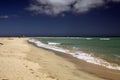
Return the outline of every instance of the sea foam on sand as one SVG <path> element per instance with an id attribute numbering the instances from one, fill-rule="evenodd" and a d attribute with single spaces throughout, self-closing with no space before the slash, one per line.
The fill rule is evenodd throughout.
<path id="1" fill-rule="evenodd" d="M 61 48 L 62 47 L 57 47 L 56 45 L 46 44 L 43 43 L 37 40 L 33 39 L 29 40 L 30 43 L 34 43 L 36 46 L 48 49 L 60 52 L 72 55 L 72 56 L 85 61 L 89 63 L 91 63 L 106 67 L 107 68 L 116 70 L 120 70 L 120 66 L 116 64 L 112 63 L 110 63 L 100 58 L 92 56 L 91 54 L 85 53 L 81 51 L 71 52 L 70 50 Z M 55 44 L 57 44 L 56 42 Z"/>

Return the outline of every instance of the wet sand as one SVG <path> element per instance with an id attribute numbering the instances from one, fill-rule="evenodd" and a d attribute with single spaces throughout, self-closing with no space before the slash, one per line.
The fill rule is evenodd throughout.
<path id="1" fill-rule="evenodd" d="M 47 50 L 40 48 L 28 43 L 27 40 L 30 38 L 0 38 L 0 43 L 3 43 L 1 44 L 0 45 L 0 80 L 105 80 L 109 79 L 110 80 L 116 80 L 120 79 L 120 77 L 117 75 L 120 75 L 120 74 L 117 70 L 116 72 L 112 70 L 108 70 L 106 68 L 102 68 L 95 65 L 88 64 L 85 62 L 81 60 L 78 60 L 69 55 L 63 54 L 58 53 Z M 104 75 L 108 77 L 98 76 L 99 75 L 105 74 L 106 71 L 109 74 L 108 75 Z M 112 71 L 112 73 L 117 73 L 115 74 L 111 74 L 111 72 Z M 107 79 L 103 79 L 106 78 L 108 78 Z M 100 70 L 103 69 L 102 71 Z M 105 71 L 103 71 L 104 69 Z M 101 77 L 105 77 L 103 78 Z"/>
<path id="2" fill-rule="evenodd" d="M 90 63 L 88 63 L 82 60 L 76 58 L 68 54 L 63 53 L 54 51 L 52 50 L 47 49 L 43 48 L 39 48 L 42 49 L 52 52 L 56 55 L 61 57 L 66 60 L 73 63 L 78 70 L 81 71 L 88 72 L 86 73 L 92 74 L 104 79 L 111 80 L 119 80 L 120 78 L 120 71 L 106 68 L 105 67 Z M 37 47 L 34 43 L 33 45 Z"/>
<path id="3" fill-rule="evenodd" d="M 69 61 L 74 63 L 76 65 L 77 69 L 81 71 L 81 70 L 87 72 L 91 74 L 93 74 L 99 77 L 110 80 L 119 80 L 120 78 L 120 71 L 106 68 L 105 67 L 94 64 L 88 63 L 84 61 L 73 57 L 73 56 L 66 54 L 56 53 L 56 55 L 58 55 Z"/>

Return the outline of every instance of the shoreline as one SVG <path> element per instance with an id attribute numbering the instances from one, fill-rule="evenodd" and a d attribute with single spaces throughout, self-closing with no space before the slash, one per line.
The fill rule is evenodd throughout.
<path id="1" fill-rule="evenodd" d="M 106 59 L 102 57 L 100 59 L 100 55 L 99 57 L 95 55 L 90 54 L 80 50 L 78 51 L 73 52 L 69 49 L 56 46 L 54 46 L 47 44 L 43 43 L 40 41 L 36 39 L 31 39 L 27 41 L 33 44 L 35 44 L 35 46 L 45 49 L 51 50 L 54 51 L 63 53 L 72 55 L 72 56 L 77 58 L 78 59 L 82 60 L 86 62 L 94 64 L 105 67 L 109 69 L 118 70 L 120 71 L 120 67 L 118 62 L 118 65 L 117 63 L 113 63 L 113 61 L 110 61 L 107 57 Z"/>
<path id="2" fill-rule="evenodd" d="M 97 76 L 89 73 L 82 70 L 78 70 L 78 69 L 74 63 L 70 61 L 66 60 L 64 60 L 66 59 L 62 57 L 55 54 L 57 54 L 60 52 L 57 52 L 50 50 L 38 47 L 36 45 L 29 43 L 30 46 L 36 50 L 34 50 L 33 51 L 37 50 L 35 51 L 39 50 L 37 51 L 41 51 L 45 53 L 39 54 L 41 53 L 35 54 L 30 55 L 32 56 L 28 55 L 27 59 L 28 58 L 31 62 L 31 57 L 34 57 L 35 55 L 34 61 L 32 58 L 32 62 L 33 61 L 36 63 L 43 64 L 46 65 L 44 64 L 48 65 L 43 67 L 46 69 L 43 71 L 48 71 L 46 72 L 50 74 L 54 77 L 58 79 L 56 80 L 107 80 L 107 79 L 100 77 Z M 44 59 L 40 59 L 41 54 L 42 55 L 43 56 L 44 54 L 45 64 L 43 60 L 43 63 L 39 62 Z M 40 61 L 38 61 L 39 59 Z"/>
<path id="3" fill-rule="evenodd" d="M 110 78 L 106 79 L 102 77 L 99 77 L 93 73 L 88 73 L 90 72 L 86 71 L 88 67 L 89 69 L 91 64 L 87 64 L 83 61 L 79 62 L 79 60 L 69 55 L 51 51 L 50 50 L 46 50 L 41 48 L 39 48 L 35 46 L 34 45 L 27 42 L 27 41 L 32 38 L 0 38 L 0 43 L 1 43 L 4 45 L 0 45 L 0 80 L 118 80 L 120 77 L 115 75 L 112 75 L 113 79 Z M 92 68 L 96 68 L 96 65 L 95 67 Z M 104 73 L 105 72 L 101 73 L 104 74 Z M 109 73 L 108 75 L 110 75 Z"/>
<path id="4" fill-rule="evenodd" d="M 71 62 L 76 65 L 77 69 L 81 71 L 81 70 L 86 72 L 97 76 L 101 78 L 107 79 L 110 80 L 108 79 L 113 80 L 118 80 L 120 77 L 119 78 L 120 74 L 120 71 L 106 68 L 105 67 L 90 63 L 84 61 L 76 58 L 68 54 L 62 54 L 58 52 L 55 52 L 53 51 L 55 54 L 62 57 L 66 60 Z"/>
<path id="5" fill-rule="evenodd" d="M 87 62 L 72 56 L 73 55 L 63 53 L 61 52 L 56 51 L 48 49 L 41 47 L 39 47 L 33 43 L 27 42 L 37 47 L 51 52 L 55 53 L 55 55 L 59 56 L 68 61 L 73 63 L 74 65 L 75 63 L 76 68 L 80 71 L 84 71 L 90 74 L 96 75 L 97 76 L 101 78 L 107 79 L 110 80 L 108 79 L 113 80 L 118 80 L 120 77 L 120 71 L 119 70 L 109 69 L 105 67 L 91 63 L 89 63 Z"/>
<path id="6" fill-rule="evenodd" d="M 37 40 L 45 44 L 53 43 L 53 47 L 55 43 L 56 45 L 56 46 L 61 48 L 66 49 L 74 53 L 78 52 L 76 53 L 78 53 L 77 57 L 78 56 L 80 51 L 80 53 L 84 53 L 88 54 L 88 57 L 91 56 L 94 58 L 96 58 L 104 60 L 106 62 L 110 63 L 111 65 L 110 67 L 106 65 L 102 65 L 109 68 L 117 69 L 115 70 L 120 70 L 120 62 L 119 62 L 120 60 L 119 51 L 120 53 L 119 49 L 118 51 L 119 47 L 118 48 L 116 47 L 120 45 L 117 45 L 120 43 L 116 40 L 119 40 L 119 36 L 118 38 L 111 38 L 113 37 L 106 38 L 98 37 L 94 38 L 94 37 L 87 38 L 77 37 L 79 38 L 73 37 L 65 38 L 65 37 L 63 38 L 62 36 L 62 38 L 60 37 L 61 38 L 57 37 L 47 38 L 41 37 L 37 38 L 39 37 L 36 38 L 31 38 Z M 102 48 L 101 45 L 102 43 L 103 47 L 108 47 L 106 48 Z M 73 41 L 73 43 L 69 42 L 70 41 L 68 40 Z M 76 40 L 78 44 L 74 43 Z M 77 41 L 78 38 L 81 41 Z M 96 63 L 92 61 L 90 61 L 93 63 Z M 98 41 L 98 44 L 95 42 Z M 89 44 L 87 47 L 87 43 Z M 97 62 L 99 61 L 93 60 Z M 94 41 L 95 43 L 95 44 L 93 43 Z M 64 40 L 64 39 L 65 39 L 65 43 Z M 100 40 L 103 39 L 102 41 Z M 87 41 L 82 41 L 85 40 Z M 77 45 L 80 44 L 82 45 Z M 105 46 L 103 45 L 106 44 Z M 99 64 L 101 65 L 100 62 Z M 68 42 L 66 42 L 67 40 Z M 118 44 L 116 44 L 117 42 Z M 112 45 L 113 43 L 114 45 Z M 40 38 L 42 38 L 40 39 L 39 39 Z M 73 39 L 75 40 L 72 40 Z M 114 43 L 115 41 L 115 44 Z"/>

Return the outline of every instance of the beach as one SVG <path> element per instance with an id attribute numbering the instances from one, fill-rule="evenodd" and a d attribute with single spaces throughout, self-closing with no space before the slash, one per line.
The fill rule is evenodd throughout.
<path id="1" fill-rule="evenodd" d="M 73 57 L 70 55 L 52 51 L 37 47 L 32 44 L 28 43 L 28 40 L 31 38 L 0 38 L 0 80 L 119 80 L 120 78 L 120 71 L 116 70 L 108 69 L 94 64 L 88 63 L 86 62 Z"/>

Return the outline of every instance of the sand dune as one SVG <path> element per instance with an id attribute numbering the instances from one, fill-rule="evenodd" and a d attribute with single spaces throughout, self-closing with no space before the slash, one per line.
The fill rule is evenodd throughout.
<path id="1" fill-rule="evenodd" d="M 0 43 L 2 43 L 2 45 L 0 45 L 0 80 L 105 80 L 103 79 L 91 74 L 89 74 L 85 72 L 77 70 L 77 69 L 74 64 L 56 55 L 52 52 L 38 48 L 28 43 L 27 42 L 28 38 L 0 38 Z"/>

